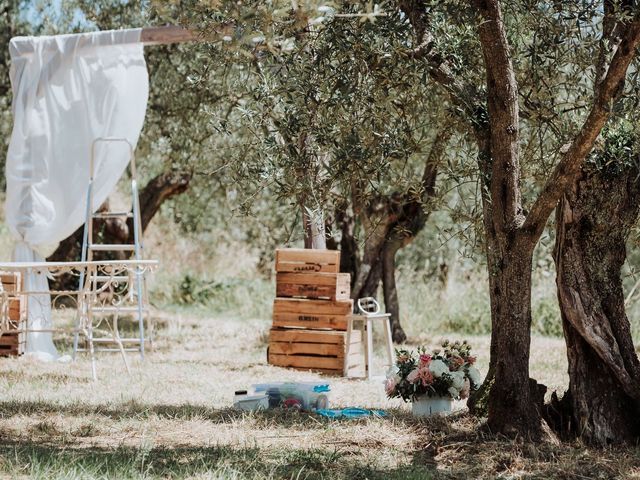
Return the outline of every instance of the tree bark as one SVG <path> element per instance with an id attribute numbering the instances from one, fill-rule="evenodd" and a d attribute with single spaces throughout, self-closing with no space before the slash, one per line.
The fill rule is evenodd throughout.
<path id="1" fill-rule="evenodd" d="M 499 0 L 473 0 L 474 4 L 481 18 L 477 28 L 482 48 L 487 80 L 487 109 L 490 123 L 489 138 L 491 161 L 485 164 L 489 178 L 490 209 L 485 211 L 485 222 L 489 227 L 487 238 L 488 259 L 492 308 L 492 349 L 495 377 L 488 399 L 488 424 L 491 430 L 511 436 L 522 435 L 535 440 L 541 436 L 541 417 L 530 388 L 529 373 L 531 311 L 531 279 L 532 257 L 535 241 L 520 232 L 524 219 L 521 202 L 518 134 L 519 122 L 518 90 Z"/>
<path id="2" fill-rule="evenodd" d="M 382 261 L 382 269 L 383 289 L 386 312 L 390 314 L 390 322 L 392 333 L 392 338 L 394 342 L 400 344 L 406 341 L 407 337 L 400 323 L 400 308 L 397 290 L 395 273 L 396 269 L 395 257 L 398 250 L 401 246 L 398 242 L 387 242 L 383 250 Z"/>
<path id="3" fill-rule="evenodd" d="M 353 287 L 359 267 L 358 248 L 357 242 L 355 236 L 356 220 L 352 210 L 349 206 L 345 205 L 336 209 L 336 222 L 341 232 L 340 247 L 341 254 L 340 259 L 340 272 L 351 273 L 351 287 Z"/>
<path id="4" fill-rule="evenodd" d="M 530 292 L 532 253 L 550 215 L 567 188 L 577 178 L 586 157 L 611 114 L 611 105 L 622 91 L 628 67 L 640 41 L 640 19 L 636 16 L 627 16 L 628 21 L 620 33 L 620 39 L 602 78 L 595 84 L 593 104 L 579 132 L 570 144 L 525 218 L 522 208 L 519 180 L 518 121 L 519 117 L 517 85 L 499 0 L 470 0 L 479 15 L 477 29 L 483 54 L 486 73 L 486 95 L 488 122 L 478 121 L 476 111 L 482 111 L 481 94 L 472 84 L 462 82 L 449 61 L 439 54 L 435 40 L 429 31 L 429 11 L 422 1 L 404 0 L 398 3 L 416 31 L 417 43 L 410 56 L 422 59 L 431 78 L 445 89 L 472 131 L 489 134 L 488 158 L 485 163 L 491 168 L 480 172 L 486 180 L 487 200 L 483 197 L 483 215 L 485 224 L 492 310 L 491 372 L 495 372 L 495 377 L 488 377 L 486 381 L 492 383 L 489 398 L 489 426 L 496 432 L 521 435 L 534 439 L 540 436 L 542 429 L 539 408 L 542 388 L 529 381 Z"/>
<path id="5" fill-rule="evenodd" d="M 305 207 L 304 203 L 301 203 L 302 215 L 304 227 L 304 248 L 309 249 L 327 249 L 324 214 L 320 211 L 312 211 Z"/>
<path id="6" fill-rule="evenodd" d="M 513 240 L 503 243 L 500 255 L 501 263 L 493 273 L 494 277 L 491 288 L 491 299 L 495 314 L 492 318 L 492 343 L 491 348 L 494 359 L 493 365 L 495 378 L 489 394 L 488 409 L 488 424 L 491 430 L 511 436 L 522 435 L 535 439 L 540 437 L 541 433 L 540 413 L 534 401 L 535 391 L 531 392 L 529 374 L 531 312 L 531 286 L 532 246 L 527 242 Z"/>
<path id="7" fill-rule="evenodd" d="M 636 442 L 640 436 L 640 363 L 635 351 L 625 310 L 621 274 L 621 270 L 626 258 L 626 242 L 631 227 L 636 223 L 640 209 L 640 185 L 637 168 L 627 168 L 624 172 L 583 170 L 582 174 L 562 200 L 557 212 L 557 231 L 555 257 L 557 273 L 557 286 L 568 358 L 570 385 L 564 399 L 568 416 L 554 426 L 564 429 L 562 433 L 579 436 L 588 442 L 603 445 L 622 442 Z"/>

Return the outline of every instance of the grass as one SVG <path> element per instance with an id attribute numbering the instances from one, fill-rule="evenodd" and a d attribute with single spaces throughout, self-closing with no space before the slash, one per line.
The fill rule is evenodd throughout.
<path id="1" fill-rule="evenodd" d="M 270 321 L 198 315 L 158 314 L 160 328 L 155 349 L 143 363 L 131 357 L 132 375 L 127 376 L 119 356 L 104 353 L 99 359 L 99 382 L 92 382 L 86 357 L 72 364 L 40 363 L 27 359 L 0 359 L 0 478 L 73 479 L 239 478 L 344 479 L 573 478 L 640 478 L 640 453 L 636 450 L 592 450 L 577 443 L 562 445 L 545 444 L 533 446 L 486 435 L 481 421 L 468 416 L 459 403 L 458 412 L 446 419 L 419 420 L 412 417 L 407 404 L 386 398 L 380 382 L 327 377 L 269 366 L 265 360 L 265 340 Z M 244 413 L 230 409 L 234 390 L 256 383 L 273 380 L 304 380 L 321 378 L 332 383 L 332 403 L 338 407 L 357 406 L 387 409 L 387 418 L 349 421 L 330 421 L 311 414 L 287 411 Z M 566 364 L 562 340 L 534 337 L 531 374 L 555 390 L 566 388 Z M 471 336 L 482 368 L 488 362 L 488 336 Z M 410 338 L 409 347 L 418 343 L 437 344 L 443 336 L 423 332 Z"/>
<path id="2" fill-rule="evenodd" d="M 152 226 L 147 247 L 169 267 L 156 274 L 153 284 L 159 330 L 154 351 L 142 362 L 131 356 L 132 376 L 128 376 L 118 355 L 101 354 L 98 364 L 99 382 L 91 382 L 89 361 L 83 357 L 71 364 L 35 362 L 29 359 L 0 359 L 0 478 L 73 479 L 163 479 L 168 478 L 221 479 L 404 479 L 640 479 L 640 452 L 639 448 L 593 449 L 579 443 L 533 445 L 488 435 L 482 420 L 468 416 L 460 402 L 451 417 L 422 420 L 412 418 L 408 405 L 385 397 L 381 382 L 321 377 L 312 373 L 277 368 L 266 364 L 266 342 L 274 287 L 270 281 L 254 279 L 255 262 L 247 252 L 203 247 L 214 242 L 190 243 L 173 230 Z M 441 332 L 459 332 L 449 338 L 467 338 L 473 344 L 481 370 L 488 365 L 490 315 L 484 276 L 452 275 L 445 289 L 434 280 L 419 278 L 409 270 L 398 271 L 403 324 L 409 335 L 408 348 L 421 344 L 436 346 L 444 337 Z M 230 408 L 234 391 L 256 383 L 274 380 L 312 380 L 321 378 L 331 383 L 333 406 L 357 406 L 386 409 L 387 418 L 331 422 L 311 414 L 283 411 L 241 413 Z M 532 342 L 531 376 L 562 393 L 567 387 L 566 360 L 552 278 L 536 278 L 532 296 L 535 335 Z M 10 245 L 0 225 L 0 253 L 7 257 Z M 56 342 L 63 352 L 70 349 L 69 338 L 59 337 Z"/>

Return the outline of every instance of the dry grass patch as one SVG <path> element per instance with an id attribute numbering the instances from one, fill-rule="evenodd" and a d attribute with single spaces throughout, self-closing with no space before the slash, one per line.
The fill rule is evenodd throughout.
<path id="1" fill-rule="evenodd" d="M 386 398 L 379 380 L 373 382 L 326 377 L 266 365 L 264 335 L 270 322 L 262 320 L 243 321 L 164 315 L 154 350 L 143 363 L 131 357 L 132 375 L 128 377 L 117 354 L 99 357 L 99 382 L 91 382 L 89 364 L 85 357 L 72 364 L 45 364 L 26 359 L 0 359 L 0 474 L 12 478 L 270 478 L 421 479 L 498 478 L 637 478 L 640 466 L 636 449 L 594 451 L 580 444 L 534 445 L 498 439 L 484 434 L 481 422 L 460 412 L 447 419 L 417 420 L 410 415 L 408 405 Z M 332 385 L 332 403 L 338 407 L 357 406 L 387 409 L 388 417 L 334 421 L 295 411 L 239 412 L 230 408 L 234 391 L 256 383 L 275 380 L 316 380 L 321 378 Z M 545 384 L 560 389 L 564 388 L 566 366 L 562 340 L 535 338 L 532 350 L 532 372 Z M 471 337 L 481 367 L 488 364 L 488 337 Z M 443 337 L 431 334 L 413 341 L 437 346 Z"/>

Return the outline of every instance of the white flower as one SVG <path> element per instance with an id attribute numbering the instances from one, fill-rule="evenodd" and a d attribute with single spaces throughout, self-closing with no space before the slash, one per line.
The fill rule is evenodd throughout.
<path id="1" fill-rule="evenodd" d="M 459 395 L 459 391 L 453 386 L 448 389 L 448 392 L 452 398 L 456 399 Z"/>
<path id="2" fill-rule="evenodd" d="M 396 376 L 398 376 L 399 372 L 399 369 L 397 365 L 392 365 L 388 370 L 386 374 L 386 377 L 389 378 Z"/>
<path id="3" fill-rule="evenodd" d="M 482 376 L 478 369 L 472 366 L 468 368 L 468 376 L 474 386 L 479 386 L 482 382 Z"/>
<path id="4" fill-rule="evenodd" d="M 450 377 L 451 375 L 452 381 L 452 385 L 455 389 L 459 391 L 463 389 L 464 388 L 465 380 L 465 373 L 462 371 L 457 371 L 455 372 L 449 372 Z"/>
<path id="5" fill-rule="evenodd" d="M 391 377 L 386 379 L 384 383 L 385 387 L 385 391 L 389 397 L 390 396 L 395 392 L 395 390 L 398 382 L 395 377 Z"/>
<path id="6" fill-rule="evenodd" d="M 449 369 L 447 365 L 441 360 L 436 359 L 431 361 L 429 365 L 429 370 L 431 371 L 435 378 L 440 378 L 444 373 L 449 373 Z"/>

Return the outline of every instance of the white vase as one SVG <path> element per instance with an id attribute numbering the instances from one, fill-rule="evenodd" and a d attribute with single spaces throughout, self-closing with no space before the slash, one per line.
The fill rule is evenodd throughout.
<path id="1" fill-rule="evenodd" d="M 436 415 L 445 415 L 450 412 L 451 413 L 453 400 L 450 396 L 442 397 L 439 396 L 435 397 L 429 397 L 424 395 L 415 399 L 412 403 L 412 415 L 419 417 L 426 417 Z"/>

